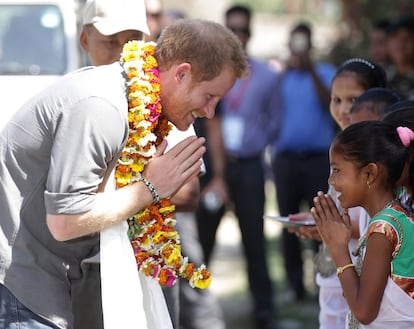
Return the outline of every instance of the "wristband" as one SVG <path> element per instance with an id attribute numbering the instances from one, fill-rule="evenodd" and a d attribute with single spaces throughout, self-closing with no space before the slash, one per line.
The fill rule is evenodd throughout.
<path id="1" fill-rule="evenodd" d="M 156 204 L 160 202 L 160 198 L 158 193 L 155 188 L 150 181 L 145 178 L 141 176 L 138 180 L 138 181 L 142 181 L 146 186 L 151 193 L 153 198 L 153 204 Z"/>
<path id="2" fill-rule="evenodd" d="M 356 266 L 352 263 L 345 265 L 341 267 L 337 267 L 336 271 L 336 275 L 338 276 L 343 273 L 346 269 L 353 267 L 354 267 Z"/>

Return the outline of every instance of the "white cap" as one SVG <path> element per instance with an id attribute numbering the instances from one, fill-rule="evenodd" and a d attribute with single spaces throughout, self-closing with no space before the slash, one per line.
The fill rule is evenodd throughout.
<path id="1" fill-rule="evenodd" d="M 146 34 L 150 33 L 148 28 L 146 16 L 145 0 L 87 0 L 83 12 L 82 25 L 93 24 L 96 29 L 103 35 L 110 35 L 127 30 L 135 30 L 143 32 Z"/>

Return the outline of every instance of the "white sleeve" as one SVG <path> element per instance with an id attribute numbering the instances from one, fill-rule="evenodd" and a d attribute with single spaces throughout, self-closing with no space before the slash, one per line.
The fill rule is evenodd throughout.
<path id="1" fill-rule="evenodd" d="M 168 142 L 168 145 L 166 151 L 167 152 L 174 146 L 180 142 L 181 141 L 190 136 L 196 136 L 196 133 L 193 125 L 192 125 L 185 131 L 181 131 L 179 130 L 174 126 L 167 136 L 166 138 Z M 203 158 L 202 161 L 200 176 L 205 174 L 206 172 L 205 164 Z"/>

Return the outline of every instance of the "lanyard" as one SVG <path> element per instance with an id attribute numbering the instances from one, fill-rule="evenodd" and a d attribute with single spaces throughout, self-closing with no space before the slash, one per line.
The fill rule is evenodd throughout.
<path id="1" fill-rule="evenodd" d="M 238 86 L 237 88 L 233 88 L 225 97 L 228 105 L 229 110 L 234 113 L 238 111 L 242 100 L 246 92 L 251 79 L 252 73 L 252 67 L 250 64 L 250 72 L 247 78 L 238 81 Z"/>

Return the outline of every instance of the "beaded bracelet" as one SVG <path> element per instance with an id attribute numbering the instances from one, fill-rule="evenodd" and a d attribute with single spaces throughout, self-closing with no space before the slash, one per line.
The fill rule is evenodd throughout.
<path id="1" fill-rule="evenodd" d="M 338 276 L 344 272 L 344 270 L 349 269 L 347 268 L 355 267 L 355 264 L 351 263 L 346 265 L 345 265 L 341 267 L 337 267 L 336 271 L 336 275 Z"/>
<path id="2" fill-rule="evenodd" d="M 153 204 L 156 204 L 160 202 L 160 200 L 161 200 L 159 195 L 155 188 L 150 181 L 145 178 L 141 176 L 137 181 L 142 181 L 146 186 L 151 193 L 153 198 Z"/>

